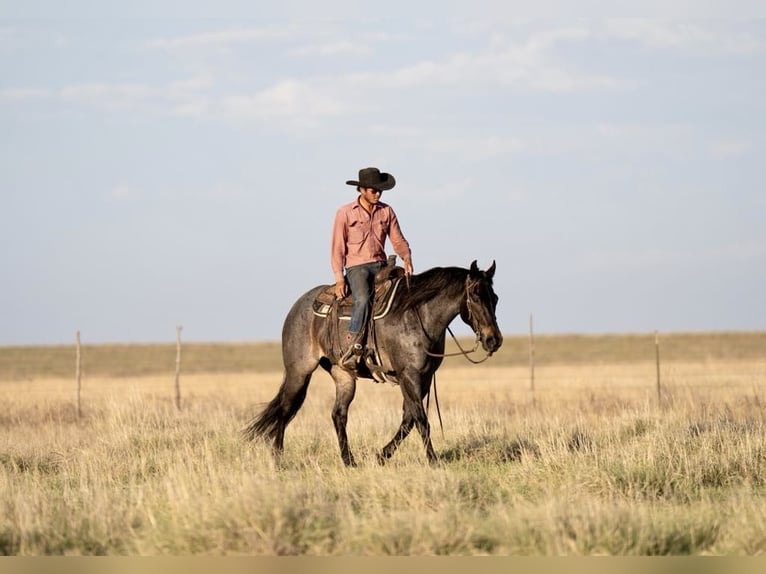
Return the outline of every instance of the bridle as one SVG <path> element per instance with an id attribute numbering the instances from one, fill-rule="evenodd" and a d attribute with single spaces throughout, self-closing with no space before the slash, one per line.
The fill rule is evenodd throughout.
<path id="1" fill-rule="evenodd" d="M 480 334 L 478 328 L 474 327 L 472 306 L 477 304 L 471 299 L 470 290 L 482 280 L 477 279 L 472 282 L 466 281 L 464 292 L 467 318 L 470 325 L 476 336 L 475 343 L 473 349 L 466 351 L 460 344 L 449 325 L 447 326 L 447 330 L 453 339 L 460 352 L 441 354 L 433 353 L 424 348 L 425 354 L 431 357 L 438 358 L 443 358 L 462 355 L 470 362 L 474 364 L 479 364 L 484 362 L 491 356 L 488 352 L 483 359 L 477 360 L 472 359 L 469 355 L 477 351 L 480 344 Z M 430 406 L 431 388 L 433 390 L 437 413 L 442 437 L 444 434 L 443 423 L 438 398 L 436 380 L 436 374 L 434 371 L 432 384 L 427 394 L 426 411 L 430 410 Z M 431 339 L 426 330 L 419 312 L 416 307 L 415 312 L 421 327 L 429 340 Z M 407 283 L 409 288 L 409 280 Z"/>
<path id="2" fill-rule="evenodd" d="M 473 349 L 469 350 L 464 350 L 448 324 L 447 331 L 448 331 L 459 350 L 459 352 L 439 354 L 424 350 L 425 354 L 431 357 L 438 358 L 443 358 L 463 355 L 470 363 L 479 364 L 484 362 L 491 356 L 488 352 L 483 359 L 477 360 L 472 359 L 469 355 L 477 351 L 480 344 L 480 334 L 478 328 L 475 327 L 473 321 L 474 313 L 471 306 L 478 304 L 472 300 L 470 293 L 472 288 L 481 282 L 481 279 L 477 279 L 471 282 L 467 281 L 464 289 L 466 311 L 469 324 L 474 332 L 476 337 Z M 416 314 L 424 333 L 428 336 L 419 311 L 415 309 Z"/>

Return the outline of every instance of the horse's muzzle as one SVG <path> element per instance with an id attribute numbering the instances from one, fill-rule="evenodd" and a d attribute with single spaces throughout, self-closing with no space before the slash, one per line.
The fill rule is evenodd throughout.
<path id="1" fill-rule="evenodd" d="M 502 335 L 498 333 L 494 333 L 487 336 L 482 337 L 482 345 L 485 351 L 490 355 L 497 351 L 502 345 L 503 339 Z"/>

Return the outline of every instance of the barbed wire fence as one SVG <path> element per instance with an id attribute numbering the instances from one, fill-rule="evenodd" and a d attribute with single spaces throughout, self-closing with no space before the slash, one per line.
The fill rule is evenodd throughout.
<path id="1" fill-rule="evenodd" d="M 74 348 L 70 345 L 30 348 L 0 348 L 0 381 L 32 381 L 39 378 L 71 378 L 74 357 L 74 392 L 76 415 L 79 420 L 83 415 L 83 394 L 87 395 L 88 378 L 111 378 L 157 376 L 168 377 L 168 396 L 178 411 L 182 410 L 182 375 L 187 374 L 208 374 L 242 372 L 280 372 L 283 368 L 281 361 L 281 343 L 182 343 L 181 336 L 183 326 L 177 325 L 175 343 L 119 344 L 83 344 L 80 330 L 75 332 Z M 648 370 L 646 376 L 647 392 L 653 384 L 658 404 L 663 402 L 667 384 L 662 375 L 670 376 L 669 383 L 674 386 L 673 367 L 667 373 L 665 364 L 673 365 L 678 360 L 696 361 L 703 364 L 712 360 L 754 357 L 766 363 L 766 333 L 743 333 L 739 341 L 736 334 L 687 335 L 686 346 L 696 345 L 694 353 L 688 350 L 680 354 L 678 342 L 684 335 L 668 334 L 669 348 L 666 358 L 660 332 L 624 337 L 619 352 L 591 344 L 586 350 L 587 336 L 583 336 L 567 350 L 561 342 L 561 336 L 536 336 L 534 316 L 530 312 L 527 336 L 507 337 L 502 351 L 485 364 L 490 367 L 512 367 L 517 370 L 507 380 L 521 381 L 523 377 L 524 354 L 528 363 L 528 393 L 534 402 L 540 391 L 538 365 L 551 366 L 550 347 L 556 347 L 554 364 L 566 365 L 575 358 L 578 365 L 612 364 L 621 362 L 654 362 L 653 380 Z M 694 377 L 698 377 L 699 386 L 724 384 L 728 380 L 749 376 L 745 372 L 738 374 L 736 368 L 714 378 L 704 374 L 684 373 L 684 383 L 695 384 Z M 552 384 L 565 385 L 564 381 L 541 380 L 543 387 L 550 388 Z M 611 339 L 621 339 L 618 334 Z"/>
<path id="2" fill-rule="evenodd" d="M 82 409 L 82 350 L 81 335 L 78 329 L 75 334 L 75 357 L 76 411 L 77 419 L 81 421 L 83 412 Z M 175 367 L 174 390 L 174 403 L 177 410 L 181 411 L 181 337 L 182 325 L 176 326 L 176 352 Z"/>

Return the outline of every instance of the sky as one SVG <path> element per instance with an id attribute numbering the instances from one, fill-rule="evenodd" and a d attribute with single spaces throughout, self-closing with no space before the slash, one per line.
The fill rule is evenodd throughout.
<path id="1" fill-rule="evenodd" d="M 299 295 L 316 285 L 333 282 L 328 244 L 335 211 L 357 195 L 345 182 L 369 165 L 394 174 L 398 184 L 381 198 L 394 207 L 413 252 L 415 273 L 437 266 L 497 265 L 498 323 L 505 334 L 526 334 L 531 313 L 537 333 L 619 333 L 766 330 L 766 192 L 766 19 L 724 2 L 692 17 L 682 13 L 572 14 L 561 4 L 541 2 L 535 14 L 522 14 L 515 2 L 393 2 L 385 6 L 344 1 L 261 3 L 231 2 L 0 2 L 0 345 L 70 344 L 79 330 L 85 343 L 174 341 L 177 324 L 188 341 L 279 341 L 285 315 Z M 455 332 L 470 334 L 457 318 Z"/>

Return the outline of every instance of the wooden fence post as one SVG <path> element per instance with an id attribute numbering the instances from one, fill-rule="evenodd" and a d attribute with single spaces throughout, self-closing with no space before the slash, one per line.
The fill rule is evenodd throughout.
<path id="1" fill-rule="evenodd" d="M 533 394 L 535 390 L 535 347 L 533 327 L 533 316 L 530 312 L 529 319 L 529 354 L 530 376 L 530 389 Z"/>
<path id="2" fill-rule="evenodd" d="M 181 362 L 181 334 L 182 326 L 176 326 L 176 351 L 177 349 L 176 358 L 175 385 L 175 403 L 177 410 L 181 410 L 180 376 Z"/>
<path id="3" fill-rule="evenodd" d="M 80 419 L 82 414 L 81 405 L 81 350 L 80 331 L 76 330 L 76 362 L 75 366 L 76 394 L 76 400 L 77 418 Z"/>
<path id="4" fill-rule="evenodd" d="M 655 331 L 655 346 L 656 368 L 656 377 L 657 393 L 658 401 L 661 401 L 661 389 L 660 366 L 660 347 L 659 340 L 658 331 Z"/>

